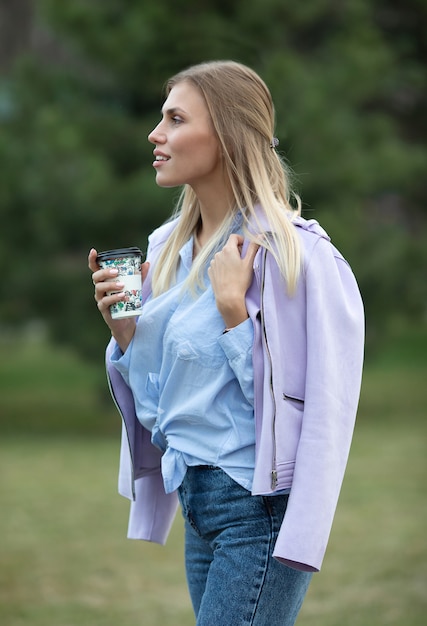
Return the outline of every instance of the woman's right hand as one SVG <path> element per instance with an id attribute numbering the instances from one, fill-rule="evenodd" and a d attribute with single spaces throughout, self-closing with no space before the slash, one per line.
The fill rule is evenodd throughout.
<path id="1" fill-rule="evenodd" d="M 117 281 L 117 277 L 118 271 L 114 269 L 101 269 L 97 261 L 97 251 L 92 248 L 89 253 L 88 258 L 88 266 L 92 273 L 92 280 L 95 290 L 94 297 L 100 312 L 123 353 L 125 352 L 135 332 L 136 324 L 136 318 L 132 317 L 115 320 L 111 317 L 109 306 L 120 301 L 125 301 L 126 296 L 124 292 L 120 290 L 124 287 L 123 283 Z M 148 273 L 149 263 L 145 261 L 141 268 L 141 280 L 143 281 Z M 106 293 L 112 291 L 118 292 L 110 295 Z"/>

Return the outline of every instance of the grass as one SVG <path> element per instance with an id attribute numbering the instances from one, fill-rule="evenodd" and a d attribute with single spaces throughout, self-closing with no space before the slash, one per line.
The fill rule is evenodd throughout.
<path id="1" fill-rule="evenodd" d="M 0 503 L 0 624 L 7 626 L 168 626 L 190 626 L 194 622 L 183 575 L 182 522 L 178 516 L 166 547 L 126 540 L 128 504 L 116 494 L 119 421 L 114 408 L 100 403 L 98 375 L 67 353 L 32 343 L 14 345 L 12 350 L 0 345 Z M 413 335 L 399 346 L 399 341 L 366 369 L 358 422 L 343 490 L 322 572 L 315 576 L 297 624 L 301 626 L 424 626 L 427 612 L 427 547 L 426 446 L 427 424 L 425 419 L 427 369 L 425 337 Z M 409 347 L 412 341 L 418 356 L 414 360 Z"/>
<path id="2" fill-rule="evenodd" d="M 2 514 L 0 524 L 1 547 L 0 552 L 0 623 L 9 626 L 93 626 L 191 624 L 191 610 L 182 574 L 183 568 L 179 519 L 167 548 L 125 539 L 128 507 L 126 501 L 116 495 L 117 442 L 109 439 L 97 440 L 53 438 L 47 440 L 8 438 L 2 442 L 0 449 L 0 466 Z"/>

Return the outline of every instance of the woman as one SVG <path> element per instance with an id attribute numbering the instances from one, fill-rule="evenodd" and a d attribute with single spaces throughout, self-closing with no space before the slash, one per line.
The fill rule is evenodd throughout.
<path id="1" fill-rule="evenodd" d="M 198 626 L 288 626 L 294 624 L 312 575 L 322 563 L 349 452 L 361 383 L 364 317 L 359 291 L 351 269 L 316 221 L 302 219 L 292 205 L 287 171 L 276 150 L 273 104 L 268 88 L 254 71 L 236 62 L 209 62 L 182 71 L 168 82 L 161 120 L 147 138 L 154 146 L 156 181 L 160 187 L 184 186 L 174 218 L 151 234 L 143 275 L 143 305 L 140 319 L 111 320 L 108 306 L 126 298 L 123 292 L 106 296 L 107 292 L 121 288 L 111 271 L 99 269 L 94 248 L 88 253 L 97 304 L 113 335 L 106 357 L 111 391 L 124 420 L 120 473 L 120 492 L 131 499 L 129 537 L 165 542 L 179 502 L 185 519 L 187 578 Z"/>

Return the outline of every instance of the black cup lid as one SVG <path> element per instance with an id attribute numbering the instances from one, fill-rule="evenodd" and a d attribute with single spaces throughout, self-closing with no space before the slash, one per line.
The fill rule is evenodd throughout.
<path id="1" fill-rule="evenodd" d="M 130 247 L 128 248 L 121 248 L 99 252 L 97 256 L 97 261 L 104 261 L 123 257 L 132 256 L 142 256 L 141 250 L 137 247 Z"/>

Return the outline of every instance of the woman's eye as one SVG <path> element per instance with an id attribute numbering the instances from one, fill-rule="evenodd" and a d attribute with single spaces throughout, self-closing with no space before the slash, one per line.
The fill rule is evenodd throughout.
<path id="1" fill-rule="evenodd" d="M 171 119 L 172 123 L 176 125 L 180 124 L 183 120 L 179 117 L 177 116 L 173 116 Z"/>

